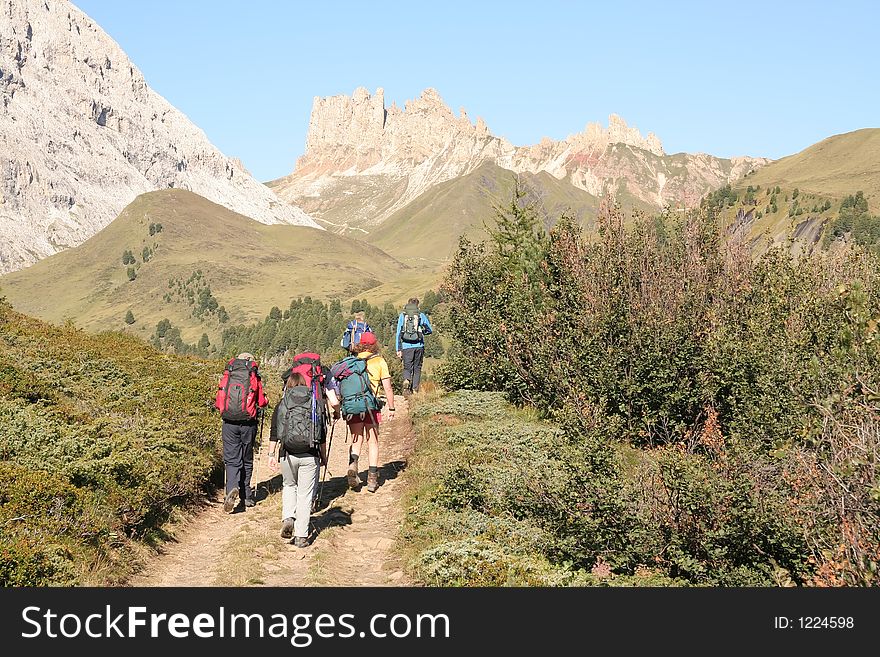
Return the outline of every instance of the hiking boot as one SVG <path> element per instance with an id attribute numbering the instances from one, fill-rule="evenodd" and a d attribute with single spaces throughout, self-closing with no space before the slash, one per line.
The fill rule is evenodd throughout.
<path id="1" fill-rule="evenodd" d="M 247 498 L 245 501 L 245 506 L 248 507 L 253 507 L 257 504 L 255 498 Z"/>
<path id="2" fill-rule="evenodd" d="M 228 513 L 232 513 L 237 505 L 239 493 L 238 489 L 234 489 L 226 493 L 223 506 L 224 511 Z"/>
<path id="3" fill-rule="evenodd" d="M 350 464 L 347 473 L 347 478 L 348 484 L 351 489 L 356 489 L 360 487 L 361 483 L 355 464 Z"/>
<path id="4" fill-rule="evenodd" d="M 409 399 L 412 393 L 412 382 L 408 379 L 403 379 L 403 395 L 405 399 Z"/>
<path id="5" fill-rule="evenodd" d="M 305 548 L 309 546 L 309 542 L 307 537 L 296 537 L 293 543 L 295 547 L 300 548 Z"/>
<path id="6" fill-rule="evenodd" d="M 368 475 L 367 484 L 367 488 L 368 492 L 375 492 L 378 488 L 378 473 L 374 473 L 370 472 Z"/>
<path id="7" fill-rule="evenodd" d="M 290 517 L 283 520 L 281 532 L 281 537 L 285 539 L 289 539 L 293 536 L 294 526 L 294 518 Z"/>

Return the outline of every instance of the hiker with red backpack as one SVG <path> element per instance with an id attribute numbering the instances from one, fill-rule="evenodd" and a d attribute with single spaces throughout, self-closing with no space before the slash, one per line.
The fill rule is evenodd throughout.
<path id="1" fill-rule="evenodd" d="M 339 384 L 339 395 L 341 399 L 341 415 L 345 419 L 352 438 L 347 475 L 349 486 L 355 490 L 360 487 L 361 481 L 358 471 L 358 463 L 363 443 L 368 443 L 368 466 L 367 491 L 374 492 L 378 489 L 379 425 L 383 419 L 382 408 L 388 402 L 388 420 L 393 420 L 395 411 L 391 377 L 387 363 L 379 353 L 380 347 L 373 332 L 366 332 L 360 338 L 358 354 L 347 357 L 335 364 L 330 371 Z M 379 397 L 381 388 L 384 392 L 384 400 Z"/>
<path id="2" fill-rule="evenodd" d="M 339 417 L 338 389 L 328 369 L 320 363 L 320 355 L 313 353 L 301 353 L 295 357 L 292 365 L 282 376 L 284 383 L 282 397 L 273 414 L 270 432 L 269 464 L 272 471 L 281 470 L 283 480 L 282 497 L 282 520 L 281 537 L 287 539 L 293 537 L 295 547 L 308 547 L 309 522 L 319 478 L 320 466 L 327 466 L 328 458 L 327 429 L 331 419 Z"/>
<path id="3" fill-rule="evenodd" d="M 224 510 L 231 514 L 241 502 L 246 507 L 253 507 L 256 502 L 255 495 L 250 485 L 253 471 L 254 444 L 256 439 L 258 411 L 268 404 L 263 388 L 259 372 L 259 364 L 251 353 L 242 353 L 228 362 L 219 381 L 215 401 L 215 408 L 220 411 L 223 422 L 222 429 L 223 456 L 226 473 Z"/>

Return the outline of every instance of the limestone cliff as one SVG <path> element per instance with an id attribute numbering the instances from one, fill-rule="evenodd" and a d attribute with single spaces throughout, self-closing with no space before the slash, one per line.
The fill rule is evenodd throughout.
<path id="1" fill-rule="evenodd" d="M 126 205 L 143 192 L 170 187 L 185 188 L 264 223 L 315 224 L 302 210 L 282 201 L 249 174 L 240 163 L 217 150 L 199 128 L 147 85 L 141 73 L 116 43 L 86 15 L 66 0 L 0 0 L 0 236 L 0 273 L 16 270 L 64 248 L 79 244 L 112 221 Z"/>

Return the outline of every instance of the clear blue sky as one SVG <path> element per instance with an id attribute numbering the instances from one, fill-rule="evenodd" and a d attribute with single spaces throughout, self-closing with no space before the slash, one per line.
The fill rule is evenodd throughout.
<path id="1" fill-rule="evenodd" d="M 584 2 L 537 0 L 532 2 L 380 1 L 289 2 L 284 0 L 74 0 L 118 42 L 144 74 L 148 83 L 201 127 L 222 151 L 241 160 L 262 181 L 288 174 L 303 151 L 313 97 L 352 93 L 357 86 L 385 89 L 386 105 L 417 97 L 425 87 L 435 87 L 454 112 L 464 106 L 473 122 L 481 115 L 493 133 L 520 145 L 535 143 L 545 135 L 558 140 L 616 112 L 644 132 L 656 132 L 667 152 L 705 152 L 720 156 L 745 155 L 784 157 L 830 135 L 880 125 L 880 54 L 877 44 L 880 3 L 837 0 L 833 2 Z"/>

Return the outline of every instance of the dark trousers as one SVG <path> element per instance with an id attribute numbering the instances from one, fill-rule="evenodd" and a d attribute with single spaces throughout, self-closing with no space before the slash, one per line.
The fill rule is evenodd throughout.
<path id="1" fill-rule="evenodd" d="M 424 347 L 402 349 L 403 371 L 403 378 L 411 382 L 412 391 L 418 391 L 424 354 Z"/>
<path id="2" fill-rule="evenodd" d="M 238 487 L 241 501 L 243 501 L 253 496 L 250 486 L 253 468 L 254 443 L 257 430 L 256 424 L 237 424 L 229 422 L 223 422 L 222 429 L 223 455 L 226 473 L 226 494 Z"/>

